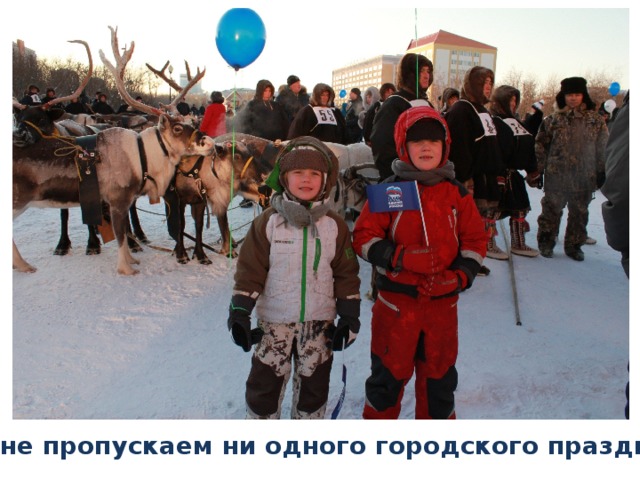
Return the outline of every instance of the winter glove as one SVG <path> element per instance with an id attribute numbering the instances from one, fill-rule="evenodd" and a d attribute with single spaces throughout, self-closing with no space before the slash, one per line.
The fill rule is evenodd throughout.
<path id="1" fill-rule="evenodd" d="M 421 295 L 430 297 L 432 299 L 436 299 L 456 295 L 466 288 L 469 282 L 467 277 L 462 270 L 450 270 L 448 269 L 435 275 L 430 276 L 418 286 L 418 291 Z"/>
<path id="2" fill-rule="evenodd" d="M 334 327 L 333 334 L 331 341 L 331 347 L 333 351 L 340 351 L 347 348 L 354 343 L 360 328 L 360 323 L 359 319 L 346 317 L 347 318 L 339 318 L 337 325 Z"/>
<path id="3" fill-rule="evenodd" d="M 604 184 L 606 179 L 606 177 L 605 172 L 600 172 L 598 173 L 597 174 L 596 181 L 597 189 L 600 190 Z"/>
<path id="4" fill-rule="evenodd" d="M 526 177 L 525 176 L 525 180 L 530 187 L 535 188 L 541 189 L 542 187 L 542 183 L 543 179 L 542 174 L 536 171 L 537 172 L 528 173 Z"/>
<path id="5" fill-rule="evenodd" d="M 397 246 L 393 257 L 391 263 L 392 270 L 396 272 L 405 270 L 420 274 L 429 275 L 433 275 L 444 270 L 444 266 L 436 253 L 430 247 L 414 244 L 406 246 L 400 245 Z"/>
<path id="6" fill-rule="evenodd" d="M 354 343 L 359 332 L 360 328 L 359 314 L 360 312 L 360 299 L 338 299 L 336 305 L 337 309 L 337 313 L 339 317 L 337 325 L 329 329 L 328 334 L 330 341 L 328 344 L 333 351 L 340 351 L 347 348 Z"/>
<path id="7" fill-rule="evenodd" d="M 231 333 L 233 341 L 246 352 L 250 351 L 252 345 L 259 342 L 262 336 L 262 330 L 258 328 L 251 330 L 251 320 L 250 315 L 255 305 L 255 300 L 245 295 L 237 294 L 232 297 L 229 309 L 228 327 Z"/>

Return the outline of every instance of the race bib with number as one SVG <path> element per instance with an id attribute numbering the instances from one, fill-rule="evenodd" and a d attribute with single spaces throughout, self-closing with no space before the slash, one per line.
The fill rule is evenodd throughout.
<path id="1" fill-rule="evenodd" d="M 478 115 L 481 121 L 485 134 L 484 136 L 496 136 L 497 132 L 495 126 L 491 117 L 489 113 L 482 113 L 478 112 Z"/>
<path id="2" fill-rule="evenodd" d="M 510 118 L 505 118 L 501 120 L 503 120 L 505 124 L 506 124 L 510 127 L 513 132 L 514 136 L 531 135 L 516 119 Z"/>
<path id="3" fill-rule="evenodd" d="M 313 110 L 316 116 L 318 124 L 337 125 L 337 121 L 332 108 L 315 106 Z"/>

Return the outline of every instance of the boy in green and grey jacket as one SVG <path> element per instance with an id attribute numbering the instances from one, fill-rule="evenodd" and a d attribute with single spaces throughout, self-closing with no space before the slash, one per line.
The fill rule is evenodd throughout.
<path id="1" fill-rule="evenodd" d="M 293 402 L 291 413 L 293 419 L 324 419 L 328 394 L 333 351 L 348 347 L 355 339 L 360 327 L 359 264 L 352 247 L 350 231 L 344 220 L 329 208 L 329 192 L 337 182 L 338 160 L 323 143 L 312 137 L 299 137 L 289 143 L 276 161 L 276 165 L 267 182 L 275 191 L 269 207 L 253 221 L 239 254 L 228 323 L 234 342 L 248 352 L 256 342 L 251 369 L 246 385 L 247 418 L 280 418 L 282 400 L 293 366 Z M 259 327 L 252 330 L 250 315 L 255 306 Z"/>

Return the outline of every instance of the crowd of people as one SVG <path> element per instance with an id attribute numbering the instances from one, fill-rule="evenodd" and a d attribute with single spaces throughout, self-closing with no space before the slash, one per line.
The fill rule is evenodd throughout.
<path id="1" fill-rule="evenodd" d="M 583 77 L 567 77 L 560 82 L 553 113 L 543 116 L 543 100 L 534 103 L 523 119 L 517 113 L 522 93 L 512 85 L 495 86 L 494 71 L 479 65 L 467 70 L 461 88 L 444 88 L 437 110 L 427 93 L 434 79 L 434 64 L 422 54 L 406 53 L 398 65 L 395 83 L 350 91 L 345 113 L 335 106 L 335 93 L 330 85 L 318 82 L 308 94 L 295 74 L 277 92 L 272 82 L 263 78 L 256 84 L 255 95 L 241 110 L 226 108 L 222 92 L 212 91 L 209 105 L 200 111 L 200 130 L 214 138 L 232 129 L 273 141 L 289 140 L 266 183 L 274 190 L 269 207 L 253 221 L 239 254 L 228 321 L 233 341 L 248 353 L 255 344 L 246 386 L 247 418 L 279 418 L 285 389 L 293 371 L 293 418 L 324 418 L 333 353 L 354 343 L 360 327 L 360 283 L 357 256 L 372 265 L 372 301 L 371 374 L 365 383 L 364 419 L 398 419 L 406 383 L 415 375 L 415 418 L 456 419 L 454 395 L 457 385 L 458 320 L 456 306 L 460 293 L 472 286 L 476 277 L 490 274 L 483 259 L 509 260 L 509 254 L 498 247 L 496 222 L 509 217 L 510 253 L 526 257 L 553 257 L 564 209 L 569 210 L 562 245 L 568 259 L 585 261 L 584 244 L 594 243 L 587 234 L 589 204 L 600 187 L 608 200 L 603 211 L 608 242 L 621 253 L 624 270 L 629 276 L 628 201 L 628 92 L 620 115 L 595 106 Z M 337 181 L 338 160 L 323 142 L 347 144 L 363 142 L 370 146 L 381 184 L 393 188 L 412 183 L 420 209 L 381 210 L 368 199 L 351 232 L 342 218 L 329 209 L 328 192 Z M 543 189 L 535 248 L 526 238 L 531 208 L 527 187 Z M 37 106 L 57 98 L 51 87 L 42 98 L 36 85 L 30 85 L 20 103 Z M 114 113 L 104 94 L 98 91 L 89 111 L 97 113 Z M 86 102 L 71 101 L 65 108 L 74 114 L 85 108 Z M 252 329 L 251 314 L 255 308 L 259 323 Z"/>
<path id="2" fill-rule="evenodd" d="M 364 419 L 398 419 L 405 385 L 415 374 L 415 417 L 423 419 L 456 419 L 454 395 L 457 385 L 458 318 L 456 306 L 460 293 L 472 286 L 476 277 L 490 274 L 483 259 L 507 260 L 510 256 L 496 245 L 496 221 L 509 217 L 511 253 L 530 258 L 553 257 L 563 209 L 568 207 L 568 220 L 563 239 L 566 257 L 583 262 L 582 246 L 587 244 L 588 207 L 596 190 L 604 186 L 606 155 L 626 167 L 626 172 L 617 172 L 605 213 L 614 218 L 607 227 L 607 239 L 622 253 L 623 265 L 628 273 L 628 194 L 618 194 L 620 179 L 628 181 L 628 126 L 614 122 L 627 136 L 608 149 L 608 122 L 590 99 L 585 78 L 572 76 L 561 81 L 554 112 L 544 118 L 542 100 L 534 103 L 524 119 L 518 116 L 521 92 L 511 85 L 495 86 L 494 72 L 479 65 L 467 70 L 461 89 L 445 88 L 438 111 L 426 94 L 433 81 L 433 63 L 423 55 L 408 53 L 398 63 L 397 84 L 368 88 L 362 98 L 359 88 L 351 89 L 345 115 L 333 105 L 335 94 L 328 84 L 316 84 L 311 95 L 301 98 L 297 77 L 290 76 L 285 90 L 272 102 L 277 105 L 282 95 L 286 116 L 267 106 L 273 101 L 266 81 L 259 82 L 254 102 L 262 102 L 261 110 L 247 109 L 248 117 L 278 119 L 285 117 L 290 121 L 287 137 L 292 143 L 280 155 L 270 181 L 277 202 L 255 219 L 239 257 L 228 323 L 234 342 L 248 352 L 255 343 L 246 391 L 247 418 L 280 418 L 281 404 L 290 375 L 294 371 L 292 418 L 324 418 L 332 353 L 354 342 L 360 329 L 357 256 L 372 265 L 372 278 L 371 373 L 365 383 Z M 370 145 L 381 185 L 396 192 L 404 184 L 413 184 L 420 209 L 384 210 L 369 197 L 349 236 L 342 221 L 328 210 L 326 193 L 336 179 L 332 153 L 317 140 L 342 143 L 364 142 Z M 531 209 L 527 188 L 544 188 L 538 224 L 537 249 L 525 240 L 529 227 L 527 216 Z M 255 306 L 258 325 L 252 329 L 251 316 Z M 292 292 L 285 303 L 281 301 L 284 291 Z"/>

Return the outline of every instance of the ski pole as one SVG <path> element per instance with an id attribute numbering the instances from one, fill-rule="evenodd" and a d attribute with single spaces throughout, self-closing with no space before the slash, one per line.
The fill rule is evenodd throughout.
<path id="1" fill-rule="evenodd" d="M 516 319 L 516 325 L 522 325 L 520 315 L 518 297 L 516 285 L 515 274 L 512 255 L 511 249 L 508 241 L 504 225 L 501 218 L 499 221 L 505 244 L 508 255 L 508 259 L 510 271 L 511 283 L 514 302 L 515 313 Z"/>
<path id="2" fill-rule="evenodd" d="M 343 352 L 342 375 L 342 381 L 343 385 L 342 390 L 337 403 L 333 410 L 331 414 L 331 419 L 333 420 L 337 419 L 343 405 L 346 393 L 346 388 L 347 370 L 346 366 L 344 362 L 344 350 Z"/>

